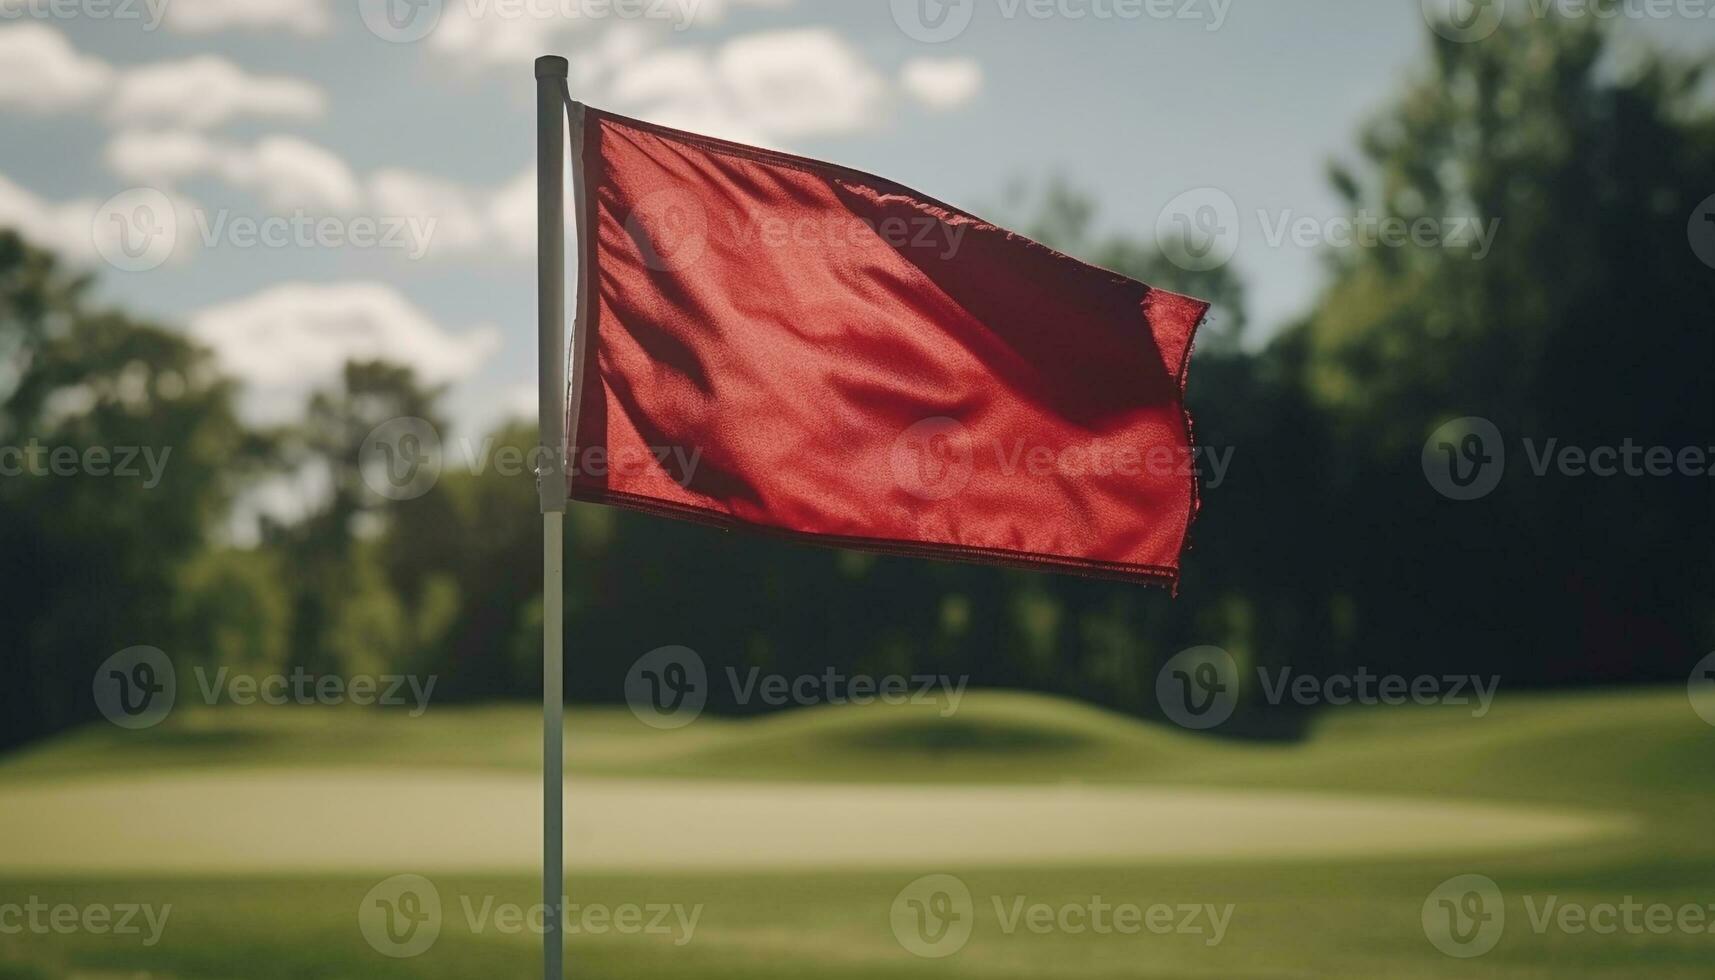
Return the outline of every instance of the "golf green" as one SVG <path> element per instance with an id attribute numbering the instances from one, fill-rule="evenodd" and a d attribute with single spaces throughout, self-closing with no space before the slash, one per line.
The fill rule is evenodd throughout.
<path id="1" fill-rule="evenodd" d="M 1329 713 L 1302 744 L 1243 745 L 1138 723 L 1081 705 L 1003 692 L 973 693 L 954 717 L 890 707 L 821 709 L 741 722 L 707 718 L 677 733 L 648 730 L 623 711 L 576 712 L 570 722 L 571 975 L 583 977 L 1704 977 L 1715 958 L 1715 870 L 1715 774 L 1708 762 L 1715 735 L 1676 690 L 1501 698 L 1484 719 L 1446 708 L 1359 708 Z M 186 711 L 143 733 L 92 726 L 0 762 L 0 886 L 0 978 L 531 977 L 537 956 L 535 713 L 528 708 L 434 709 L 418 719 L 361 711 Z M 139 929 L 113 928 L 129 908 Z"/>

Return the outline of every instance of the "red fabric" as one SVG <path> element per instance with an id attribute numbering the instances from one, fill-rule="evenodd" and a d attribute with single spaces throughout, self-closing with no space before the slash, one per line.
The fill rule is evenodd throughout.
<path id="1" fill-rule="evenodd" d="M 1208 305 L 1080 262 L 894 183 L 836 166 L 688 134 L 588 108 L 583 127 L 584 208 L 591 229 L 581 246 L 580 290 L 593 285 L 574 359 L 569 485 L 573 498 L 732 526 L 748 526 L 844 547 L 1075 571 L 1172 585 L 1197 505 L 1190 424 L 1181 401 L 1191 341 Z"/>

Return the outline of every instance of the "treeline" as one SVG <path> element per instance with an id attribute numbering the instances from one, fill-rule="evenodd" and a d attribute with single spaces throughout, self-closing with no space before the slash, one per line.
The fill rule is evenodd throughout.
<path id="1" fill-rule="evenodd" d="M 568 691 L 579 702 L 620 702 L 626 671 L 641 653 L 672 643 L 695 648 L 713 671 L 967 675 L 973 683 L 1060 692 L 1152 716 L 1160 664 L 1186 646 L 1219 644 L 1245 665 L 1323 675 L 1345 671 L 1497 674 L 1505 687 L 1678 680 L 1715 644 L 1715 478 L 1696 474 L 1595 476 L 1557 463 L 1536 474 L 1539 447 L 1715 447 L 1715 272 L 1687 242 L 1687 224 L 1715 189 L 1715 115 L 1703 66 L 1614 46 L 1599 26 L 1550 20 L 1510 26 L 1480 44 L 1432 40 L 1431 59 L 1390 108 L 1362 131 L 1359 156 L 1329 174 L 1354 215 L 1499 221 L 1493 242 L 1329 249 L 1326 287 L 1312 311 L 1259 346 L 1246 345 L 1243 284 L 1227 270 L 1189 274 L 1140 239 L 1094 235 L 1095 208 L 1057 184 L 1031 202 L 1023 230 L 1100 264 L 1218 302 L 1193 363 L 1190 396 L 1201 443 L 1232 454 L 1220 485 L 1207 488 L 1180 597 L 1114 583 L 816 549 L 576 505 L 567 521 Z M 0 477 L 0 612 L 9 682 L 0 686 L 0 743 L 13 743 L 91 718 L 91 675 L 112 652 L 141 643 L 166 649 L 181 670 L 199 664 L 256 672 L 435 674 L 437 701 L 534 697 L 539 693 L 540 525 L 530 476 L 449 469 L 426 495 L 394 502 L 369 489 L 358 459 L 365 437 L 390 418 L 423 417 L 447 433 L 436 392 L 394 364 L 354 364 L 290 426 L 260 432 L 239 422 L 236 384 L 182 334 L 91 303 L 89 282 L 11 234 L 0 240 L 0 447 L 172 447 L 158 487 L 108 474 L 33 472 Z M 1445 421 L 1470 415 L 1492 422 L 1509 456 L 1500 484 L 1477 500 L 1453 500 L 1429 477 L 1439 448 L 1425 443 Z M 231 544 L 233 507 L 292 473 L 319 487 L 302 519 L 263 522 L 258 543 Z M 1299 721 L 1248 697 L 1231 731 L 1290 731 Z M 535 429 L 517 424 L 492 434 L 494 447 L 530 448 Z M 755 710 L 716 684 L 712 710 Z M 1456 436 L 1446 465 L 1469 463 Z M 1246 249 L 1264 248 L 1247 218 Z"/>

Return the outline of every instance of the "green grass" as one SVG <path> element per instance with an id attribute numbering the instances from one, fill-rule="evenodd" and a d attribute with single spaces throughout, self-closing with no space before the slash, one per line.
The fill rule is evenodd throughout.
<path id="1" fill-rule="evenodd" d="M 1002 692 L 972 692 L 951 719 L 930 706 L 815 709 L 744 722 L 707 718 L 674 733 L 644 728 L 624 710 L 576 711 L 568 724 L 568 762 L 575 771 L 666 778 L 865 782 L 1161 784 L 1365 793 L 1551 805 L 1632 814 L 1639 833 L 1586 846 L 1472 858 L 1077 867 L 1031 870 L 944 866 L 903 873 L 582 876 L 570 883 L 574 902 L 703 905 L 695 937 L 678 947 L 667 936 L 575 936 L 572 976 L 697 978 L 1022 977 L 1708 977 L 1715 962 L 1715 934 L 1619 935 L 1533 931 L 1521 899 L 1710 906 L 1715 896 L 1715 731 L 1692 714 L 1682 689 L 1502 697 L 1481 720 L 1461 708 L 1373 708 L 1330 711 L 1299 745 L 1257 745 L 1196 736 L 1064 701 Z M 374 878 L 105 880 L 0 880 L 0 902 L 147 902 L 174 906 L 165 939 L 151 950 L 114 936 L 0 935 L 0 978 L 533 977 L 536 938 L 466 929 L 457 896 L 530 904 L 538 889 L 528 878 L 436 876 L 449 923 L 430 953 L 398 961 L 377 955 L 360 936 L 355 913 Z M 87 728 L 0 761 L 0 784 L 158 770 L 324 766 L 534 770 L 539 763 L 539 717 L 530 707 L 434 708 L 421 718 L 369 711 L 283 709 L 182 711 L 153 731 Z M 1235 906 L 1226 939 L 1212 948 L 1196 935 L 1005 934 L 990 899 L 1053 903 L 1208 903 Z M 1473 961 L 1445 958 L 1426 941 L 1419 916 L 1426 895 L 1445 878 L 1486 873 L 1508 894 L 1506 935 L 1493 951 Z M 976 898 L 973 938 L 946 960 L 917 959 L 896 942 L 887 917 L 894 897 L 917 873 L 956 873 Z"/>

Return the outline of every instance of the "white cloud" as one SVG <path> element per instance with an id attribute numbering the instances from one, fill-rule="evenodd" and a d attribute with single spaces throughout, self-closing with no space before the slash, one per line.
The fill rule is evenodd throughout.
<path id="1" fill-rule="evenodd" d="M 167 0 L 165 22 L 169 29 L 180 33 L 200 35 L 230 30 L 281 31 L 302 36 L 315 36 L 327 33 L 331 25 L 327 0 Z"/>
<path id="2" fill-rule="evenodd" d="M 45 114 L 86 106 L 111 87 L 114 77 L 114 70 L 101 60 L 79 54 L 59 31 L 50 26 L 32 23 L 22 23 L 0 28 L 0 106 Z"/>
<path id="3" fill-rule="evenodd" d="M 448 5 L 429 40 L 431 50 L 454 59 L 463 67 L 479 68 L 528 65 L 536 56 L 553 49 L 555 35 L 581 24 L 579 20 L 543 16 L 530 10 L 530 4 L 512 5 L 491 2 L 484 4 L 459 3 Z"/>
<path id="4" fill-rule="evenodd" d="M 782 10 L 793 6 L 795 0 L 681 0 L 692 5 L 692 9 L 688 21 L 690 25 L 700 27 L 714 26 L 720 23 L 729 15 L 733 8 L 742 7 L 751 7 L 772 10 Z"/>
<path id="5" fill-rule="evenodd" d="M 49 249 L 70 263 L 92 268 L 104 258 L 137 259 L 147 254 L 158 263 L 183 261 L 190 255 L 194 233 L 194 203 L 180 196 L 169 194 L 146 201 L 125 191 L 104 201 L 82 198 L 59 202 L 47 201 L 0 174 L 0 227 L 15 230 L 33 245 Z M 163 233 L 170 236 L 152 244 Z M 161 248 L 161 253 L 149 252 L 150 248 Z"/>
<path id="6" fill-rule="evenodd" d="M 724 21 L 735 8 L 747 7 L 780 10 L 791 7 L 796 0 L 667 0 L 625 4 L 586 2 L 579 0 L 487 0 L 483 2 L 448 3 L 429 41 L 432 50 L 466 68 L 498 69 L 514 68 L 558 47 L 570 36 L 604 26 L 607 34 L 677 34 L 689 28 L 711 27 Z M 642 15 L 619 16 L 621 10 L 635 10 Z M 579 59 L 573 58 L 574 71 L 578 69 Z"/>
<path id="7" fill-rule="evenodd" d="M 439 257 L 449 253 L 498 254 L 532 258 L 537 249 L 537 180 L 533 164 L 498 186 L 471 188 L 456 182 L 397 168 L 378 171 L 368 180 L 368 206 L 378 215 L 434 219 L 436 228 L 429 252 Z M 571 232 L 571 197 L 574 185 L 571 161 L 567 156 L 563 178 L 568 198 L 568 236 Z"/>
<path id="8" fill-rule="evenodd" d="M 715 60 L 719 80 L 731 94 L 741 116 L 766 131 L 791 136 L 846 132 L 864 128 L 875 123 L 887 82 L 834 32 L 824 29 L 799 29 L 747 35 L 728 42 Z"/>
<path id="9" fill-rule="evenodd" d="M 532 423 L 538 422 L 540 407 L 538 381 L 524 381 L 514 383 L 506 388 L 500 402 L 503 411 L 507 417 Z"/>
<path id="10" fill-rule="evenodd" d="M 169 189 L 189 179 L 208 178 L 254 193 L 272 213 L 357 214 L 416 222 L 434 229 L 423 244 L 428 255 L 477 254 L 496 251 L 523 256 L 534 255 L 536 195 L 534 168 L 527 168 L 500 186 L 475 189 L 455 181 L 402 168 L 384 168 L 360 180 L 343 160 L 324 148 L 290 136 L 267 136 L 251 146 L 213 139 L 203 134 L 183 131 L 133 132 L 120 133 L 106 146 L 106 165 L 119 177 L 134 184 Z M 566 182 L 572 187 L 568 159 Z"/>
<path id="11" fill-rule="evenodd" d="M 616 75 L 609 90 L 613 102 L 657 124 L 752 144 L 767 144 L 770 140 L 768 132 L 746 117 L 720 83 L 710 55 L 700 49 L 673 49 L 651 52 L 625 65 Z"/>
<path id="12" fill-rule="evenodd" d="M 980 64 L 971 58 L 941 58 L 919 57 L 907 62 L 902 69 L 900 79 L 903 90 L 924 105 L 934 110 L 945 111 L 964 105 L 976 96 L 983 84 L 983 74 Z"/>
<path id="13" fill-rule="evenodd" d="M 623 62 L 610 88 L 614 97 L 630 103 L 685 101 L 699 95 L 716 102 L 719 96 L 710 83 L 712 72 L 708 55 L 700 49 L 670 49 L 644 53 Z"/>
<path id="14" fill-rule="evenodd" d="M 857 131 L 875 124 L 881 117 L 888 88 L 887 80 L 835 33 L 822 27 L 756 33 L 735 38 L 711 53 L 699 48 L 662 49 L 629 58 L 618 65 L 605 91 L 616 103 L 661 124 L 750 143 L 767 143 L 798 137 Z"/>
<path id="15" fill-rule="evenodd" d="M 246 408 L 262 418 L 285 418 L 299 409 L 305 393 L 335 380 L 348 360 L 382 358 L 413 367 L 422 381 L 434 384 L 465 380 L 500 347 L 500 331 L 489 324 L 455 334 L 439 324 L 388 285 L 372 282 L 322 284 L 287 282 L 235 301 L 210 307 L 190 317 L 190 334 L 214 350 L 226 368 L 247 383 L 253 400 Z"/>
<path id="16" fill-rule="evenodd" d="M 268 136 L 259 141 L 249 155 L 247 171 L 233 178 L 234 183 L 257 190 L 269 206 L 282 210 L 298 207 L 313 209 L 351 210 L 359 204 L 360 193 L 356 180 L 346 163 L 332 152 L 296 137 L 284 136 Z"/>
<path id="17" fill-rule="evenodd" d="M 33 244 L 50 249 L 75 260 L 88 261 L 94 258 L 92 227 L 98 203 L 89 199 L 62 203 L 47 202 L 0 174 L 0 226 L 15 229 Z"/>
<path id="18" fill-rule="evenodd" d="M 247 142 L 212 136 L 203 131 L 240 117 L 317 118 L 326 111 L 326 96 L 318 87 L 291 77 L 252 75 L 223 57 L 203 56 L 121 70 L 78 54 L 56 30 L 40 24 L 0 29 L 0 103 L 87 106 L 111 92 L 107 118 L 125 126 L 105 148 L 108 167 L 127 182 L 172 192 L 186 180 L 212 179 L 251 193 L 270 211 L 434 219 L 429 249 L 440 254 L 532 254 L 535 247 L 535 179 L 529 167 L 501 185 L 476 187 L 402 168 L 386 168 L 362 178 L 333 151 L 295 136 L 276 134 Z M 665 34 L 649 22 L 612 20 L 573 61 L 577 90 L 595 101 L 671 126 L 764 145 L 867 128 L 884 117 L 895 86 L 835 31 L 819 27 L 746 34 L 714 46 L 658 47 Z M 525 58 L 536 52 L 544 18 L 495 16 L 501 5 L 451 4 L 434 44 L 469 51 L 478 64 L 488 57 Z M 917 59 L 901 72 L 900 87 L 917 99 L 942 108 L 967 100 L 982 81 L 978 65 L 957 59 Z M 12 187 L 5 204 L 20 224 L 27 219 L 45 241 L 68 241 L 64 228 L 79 228 L 71 205 L 50 205 Z M 289 22 L 277 4 L 260 3 L 251 15 L 234 12 L 248 7 L 193 0 L 186 15 L 195 25 Z M 791 0 L 734 0 L 697 7 L 700 23 L 721 18 L 737 5 L 781 7 Z"/>
<path id="19" fill-rule="evenodd" d="M 356 209 L 363 199 L 357 180 L 346 163 L 331 151 L 293 136 L 268 135 L 249 147 L 184 131 L 130 132 L 118 134 L 105 150 L 108 166 L 123 179 L 151 185 L 169 185 L 185 179 L 210 176 L 256 193 L 268 207 L 281 212 L 296 210 L 345 212 Z"/>
<path id="20" fill-rule="evenodd" d="M 522 256 L 534 255 L 537 244 L 536 212 L 537 208 L 535 168 L 531 166 L 497 190 L 489 202 L 487 214 L 491 230 L 499 244 Z M 568 192 L 572 185 L 568 177 L 566 185 Z"/>
<path id="21" fill-rule="evenodd" d="M 0 107 L 45 114 L 94 107 L 116 125 L 168 124 L 192 128 L 208 128 L 245 116 L 308 119 L 319 118 L 325 111 L 326 97 L 317 86 L 291 77 L 252 75 L 227 59 L 210 55 L 119 69 L 95 57 L 79 54 L 59 30 L 44 24 L 24 23 L 0 27 Z"/>
<path id="22" fill-rule="evenodd" d="M 489 243 L 491 227 L 480 195 L 455 182 L 402 169 L 394 168 L 376 172 L 368 181 L 369 206 L 379 215 L 412 217 L 431 216 L 435 219 L 435 229 L 430 248 L 461 251 L 481 248 Z"/>
<path id="23" fill-rule="evenodd" d="M 140 183 L 171 183 L 221 169 L 222 149 L 202 134 L 181 131 L 165 132 L 149 132 L 135 131 L 121 133 L 110 141 L 105 150 L 105 161 L 109 169 L 123 179 Z"/>
<path id="24" fill-rule="evenodd" d="M 617 25 L 571 55 L 573 93 L 579 97 L 666 125 L 749 143 L 777 146 L 800 138 L 857 132 L 878 124 L 901 95 L 943 112 L 968 103 L 983 87 L 981 64 L 970 58 L 913 58 L 903 66 L 896 82 L 875 67 L 862 52 L 834 29 L 819 27 L 781 29 L 737 35 L 720 45 L 662 45 L 662 34 L 627 24 Z M 790 0 L 743 0 L 752 6 L 783 6 Z M 727 8 L 717 3 L 704 14 L 719 17 Z"/>
<path id="25" fill-rule="evenodd" d="M 533 256 L 537 247 L 536 232 L 537 191 L 534 167 L 527 167 L 512 179 L 497 187 L 472 189 L 452 181 L 400 169 L 381 170 L 369 179 L 369 206 L 379 215 L 434 219 L 435 231 L 428 253 L 439 258 L 452 253 L 477 254 L 499 253 L 522 257 Z M 569 196 L 573 184 L 568 160 L 565 184 Z"/>
<path id="26" fill-rule="evenodd" d="M 321 89 L 309 83 L 288 77 L 251 75 L 224 58 L 206 55 L 179 61 L 150 64 L 123 73 L 109 107 L 109 116 L 124 125 L 168 124 L 194 128 L 209 128 L 242 116 L 314 119 L 325 113 L 326 99 Z"/>
<path id="27" fill-rule="evenodd" d="M 615 70 L 638 59 L 656 43 L 656 34 L 635 22 L 615 25 L 601 34 L 594 44 L 578 50 L 570 59 L 570 85 L 574 94 L 585 93 L 610 78 Z"/>

